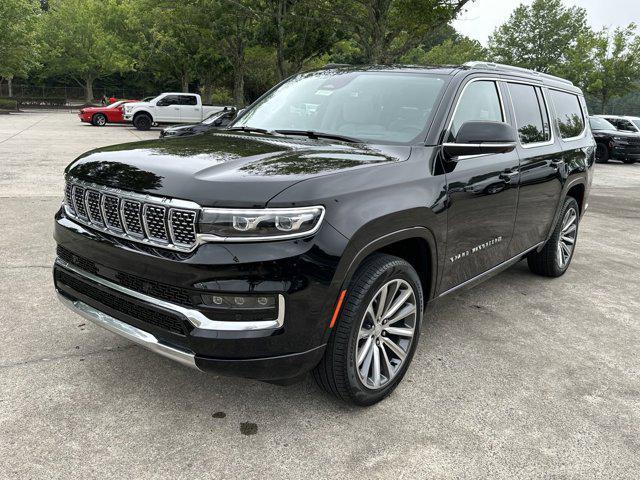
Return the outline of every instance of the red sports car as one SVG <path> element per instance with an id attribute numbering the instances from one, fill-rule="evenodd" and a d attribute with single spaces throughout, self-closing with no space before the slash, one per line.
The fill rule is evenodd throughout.
<path id="1" fill-rule="evenodd" d="M 89 107 L 81 109 L 78 114 L 79 117 L 82 122 L 90 123 L 96 126 L 103 126 L 109 123 L 126 123 L 123 117 L 123 112 L 124 104 L 138 101 L 136 100 L 122 100 L 103 107 Z"/>

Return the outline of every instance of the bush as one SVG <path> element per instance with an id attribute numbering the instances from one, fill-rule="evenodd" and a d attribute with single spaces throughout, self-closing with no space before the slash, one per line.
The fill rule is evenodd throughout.
<path id="1" fill-rule="evenodd" d="M 211 97 L 211 104 L 213 105 L 226 106 L 233 105 L 233 99 L 232 92 L 227 88 L 223 87 L 219 87 L 213 89 Z"/>
<path id="2" fill-rule="evenodd" d="M 62 97 L 17 97 L 16 99 L 18 103 L 19 107 L 47 107 L 60 108 L 66 106 L 66 98 Z"/>
<path id="3" fill-rule="evenodd" d="M 18 101 L 12 98 L 0 98 L 0 110 L 6 110 L 17 111 L 18 109 Z"/>

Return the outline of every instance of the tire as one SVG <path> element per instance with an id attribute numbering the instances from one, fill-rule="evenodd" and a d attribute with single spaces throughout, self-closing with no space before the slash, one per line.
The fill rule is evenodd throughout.
<path id="1" fill-rule="evenodd" d="M 530 270 L 539 275 L 550 277 L 559 277 L 565 273 L 569 266 L 573 257 L 577 240 L 580 217 L 578 204 L 574 197 L 566 197 L 564 204 L 553 233 L 551 237 L 540 252 L 534 252 L 528 255 L 527 259 Z"/>
<path id="2" fill-rule="evenodd" d="M 623 160 L 623 163 L 628 164 L 632 164 L 636 163 L 636 160 L 632 159 L 627 159 Z"/>
<path id="3" fill-rule="evenodd" d="M 608 147 L 604 144 L 602 143 L 598 143 L 597 142 L 595 159 L 596 163 L 606 163 L 609 161 L 610 155 Z"/>
<path id="4" fill-rule="evenodd" d="M 92 118 L 91 123 L 95 126 L 105 126 L 107 122 L 107 119 L 105 115 L 101 113 L 97 113 L 92 116 Z"/>
<path id="5" fill-rule="evenodd" d="M 341 311 L 329 339 L 323 358 L 313 371 L 315 380 L 325 390 L 346 402 L 361 406 L 373 405 L 391 394 L 403 378 L 410 364 L 419 340 L 424 301 L 422 286 L 418 275 L 413 267 L 403 259 L 385 254 L 374 254 L 359 267 L 350 283 Z M 387 293 L 386 307 L 379 311 L 381 293 L 385 288 Z M 409 295 L 394 312 L 393 308 L 405 295 Z M 400 354 L 389 346 L 391 344 L 400 349 Z M 390 320 L 381 320 L 387 314 Z M 357 369 L 358 356 L 362 358 Z M 376 356 L 378 361 L 376 370 Z"/>
<path id="6" fill-rule="evenodd" d="M 145 114 L 140 114 L 135 116 L 133 120 L 133 124 L 135 128 L 142 131 L 146 131 L 150 129 L 152 125 L 152 119 L 149 115 Z"/>

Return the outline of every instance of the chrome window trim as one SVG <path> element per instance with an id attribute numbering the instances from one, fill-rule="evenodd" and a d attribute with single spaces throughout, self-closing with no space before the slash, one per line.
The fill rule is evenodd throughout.
<path id="1" fill-rule="evenodd" d="M 197 310 L 191 309 L 178 305 L 135 291 L 83 270 L 65 261 L 60 258 L 56 258 L 56 265 L 73 272 L 82 277 L 123 294 L 179 314 L 185 317 L 194 327 L 205 330 L 216 331 L 244 331 L 267 330 L 274 330 L 283 326 L 285 315 L 285 300 L 283 294 L 278 294 L 278 315 L 275 320 L 243 321 L 225 321 L 213 320 L 206 316 L 201 312 Z"/>
<path id="2" fill-rule="evenodd" d="M 538 84 L 531 82 L 509 80 L 505 80 L 506 86 L 509 92 L 509 97 L 514 117 L 516 131 L 518 134 L 518 144 L 524 149 L 538 148 L 555 144 L 555 129 L 551 118 L 550 105 L 546 93 L 546 88 L 542 83 Z M 517 131 L 518 125 L 517 115 L 511 90 L 509 88 L 509 83 L 513 83 L 525 85 L 533 87 L 535 89 L 537 86 L 541 90 L 545 104 L 545 108 L 547 112 L 547 119 L 551 135 L 550 141 L 538 142 L 527 144 L 523 144 Z"/>

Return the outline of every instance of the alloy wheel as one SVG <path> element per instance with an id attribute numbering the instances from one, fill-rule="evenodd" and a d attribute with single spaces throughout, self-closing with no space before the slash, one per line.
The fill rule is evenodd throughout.
<path id="1" fill-rule="evenodd" d="M 410 351 L 415 332 L 417 317 L 416 296 L 414 290 L 406 280 L 396 279 L 386 283 L 378 290 L 369 304 L 360 324 L 355 352 L 355 360 L 359 378 L 363 385 L 371 389 L 380 389 L 389 383 L 401 369 Z"/>
<path id="2" fill-rule="evenodd" d="M 557 252 L 559 265 L 562 269 L 567 265 L 571 258 L 575 245 L 577 233 L 577 228 L 578 216 L 577 211 L 573 208 L 569 208 L 565 214 L 562 223 L 562 229 L 558 241 Z"/>

